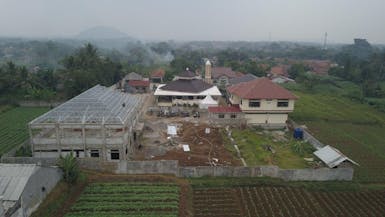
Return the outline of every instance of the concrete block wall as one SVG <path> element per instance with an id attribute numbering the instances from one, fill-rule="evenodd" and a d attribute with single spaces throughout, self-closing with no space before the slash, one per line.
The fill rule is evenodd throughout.
<path id="1" fill-rule="evenodd" d="M 178 171 L 178 161 L 174 160 L 160 160 L 158 161 L 120 161 L 116 170 L 115 171 L 116 173 L 129 174 L 170 174 L 177 175 Z"/>
<path id="2" fill-rule="evenodd" d="M 104 172 L 110 172 L 115 171 L 118 169 L 119 161 L 102 161 L 98 159 L 86 158 L 78 158 L 79 167 L 86 169 L 99 171 Z"/>
<path id="3" fill-rule="evenodd" d="M 53 166 L 57 165 L 58 159 L 59 158 L 45 158 L 27 157 L 2 157 L 1 159 L 1 163 L 18 164 L 35 164 L 43 166 Z"/>
<path id="4" fill-rule="evenodd" d="M 353 179 L 354 168 L 341 168 L 297 169 L 281 169 L 276 166 L 257 166 L 253 167 L 235 166 L 220 166 L 216 167 L 206 166 L 184 167 L 178 165 L 178 161 L 174 160 L 144 161 L 102 161 L 95 159 L 84 158 L 78 160 L 80 167 L 92 170 L 112 172 L 120 174 L 169 174 L 181 177 L 202 177 L 206 176 L 217 177 L 260 177 L 264 176 L 268 177 L 279 178 L 290 181 L 321 181 L 342 180 L 349 181 Z M 8 157 L 6 158 L 2 158 L 2 163 L 22 163 L 27 164 L 36 163 L 45 166 L 57 165 L 57 158 L 26 158 Z"/>
<path id="5" fill-rule="evenodd" d="M 281 169 L 276 166 L 268 166 L 246 167 L 238 166 L 240 167 L 223 166 L 225 167 L 196 166 L 198 167 L 179 167 L 176 175 L 180 177 L 202 177 L 206 176 L 215 177 L 260 177 L 264 176 L 268 177 L 279 178 L 289 181 L 319 181 L 340 180 L 344 180 L 348 181 L 353 179 L 353 168 L 339 168 L 331 169 L 327 168 L 313 169 Z"/>

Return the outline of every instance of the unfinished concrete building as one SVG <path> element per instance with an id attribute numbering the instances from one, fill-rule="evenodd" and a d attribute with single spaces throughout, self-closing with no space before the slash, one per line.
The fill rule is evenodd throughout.
<path id="1" fill-rule="evenodd" d="M 72 152 L 79 158 L 97 158 L 104 161 L 129 159 L 136 144 L 137 137 L 140 132 L 138 120 L 143 99 L 143 96 L 123 93 L 115 89 L 97 85 L 35 119 L 29 123 L 30 141 L 32 152 L 34 157 L 56 157 L 63 156 Z"/>

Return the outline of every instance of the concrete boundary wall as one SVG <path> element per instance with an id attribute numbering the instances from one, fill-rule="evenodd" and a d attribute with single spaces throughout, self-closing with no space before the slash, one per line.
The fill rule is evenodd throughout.
<path id="1" fill-rule="evenodd" d="M 43 166 L 53 166 L 57 165 L 58 159 L 56 158 L 44 158 L 26 157 L 2 157 L 1 159 L 1 163 L 18 164 L 35 164 Z"/>
<path id="2" fill-rule="evenodd" d="M 179 169 L 178 165 L 178 161 L 174 160 L 161 160 L 157 161 L 120 161 L 118 164 L 118 168 L 115 173 L 130 174 L 167 174 L 178 175 L 178 171 Z"/>
<path id="3" fill-rule="evenodd" d="M 280 178 L 284 180 L 291 181 L 325 181 L 338 180 L 351 181 L 353 178 L 353 168 L 339 168 L 331 169 L 327 168 L 311 169 L 281 169 L 276 166 L 269 166 L 247 167 L 219 167 L 200 166 L 196 167 L 179 167 L 179 171 L 177 176 L 182 177 L 201 177 L 205 176 L 216 177 L 216 176 L 223 177 L 267 177 Z"/>
<path id="4" fill-rule="evenodd" d="M 218 166 L 214 167 L 210 166 L 179 166 L 178 161 L 174 160 L 142 161 L 106 161 L 104 162 L 97 159 L 78 159 L 80 167 L 87 169 L 101 171 L 114 172 L 120 174 L 128 174 L 132 175 L 139 174 L 169 174 L 181 177 L 258 177 L 267 177 L 280 178 L 289 181 L 328 181 L 337 180 L 352 181 L 354 170 L 350 167 L 339 168 L 299 169 L 282 169 L 276 166 L 255 166 L 251 167 L 243 166 Z M 21 163 L 28 164 L 35 163 L 44 166 L 51 166 L 57 164 L 57 158 L 7 157 L 2 159 L 2 163 Z"/>

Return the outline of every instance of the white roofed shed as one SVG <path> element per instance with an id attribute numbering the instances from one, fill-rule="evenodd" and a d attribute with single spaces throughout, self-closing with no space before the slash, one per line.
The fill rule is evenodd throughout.
<path id="1" fill-rule="evenodd" d="M 358 165 L 359 164 L 355 162 L 346 156 L 337 149 L 328 145 L 314 152 L 314 156 L 315 155 L 326 164 L 329 168 L 333 168 L 336 167 L 345 161 L 348 161 L 354 164 Z"/>

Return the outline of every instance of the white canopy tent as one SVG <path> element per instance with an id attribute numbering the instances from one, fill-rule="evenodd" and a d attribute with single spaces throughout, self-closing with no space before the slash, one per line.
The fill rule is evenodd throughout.
<path id="1" fill-rule="evenodd" d="M 208 109 L 208 107 L 214 107 L 218 106 L 218 102 L 211 97 L 211 95 L 207 95 L 205 98 L 200 101 L 199 108 L 202 109 Z"/>

